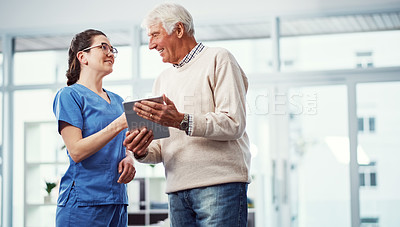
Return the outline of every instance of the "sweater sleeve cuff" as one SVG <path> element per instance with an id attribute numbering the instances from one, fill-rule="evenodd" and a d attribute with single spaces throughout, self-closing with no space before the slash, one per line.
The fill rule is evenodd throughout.
<path id="1" fill-rule="evenodd" d="M 198 136 L 202 137 L 205 135 L 206 129 L 206 117 L 203 115 L 197 115 L 193 114 L 192 117 L 193 124 L 192 131 L 190 135 L 193 136 Z"/>
<path id="2" fill-rule="evenodd" d="M 142 160 L 147 157 L 148 153 L 148 150 L 145 151 L 147 152 L 143 155 L 142 156 L 138 156 L 135 152 L 134 155 L 135 159 L 138 160 Z"/>
<path id="3" fill-rule="evenodd" d="M 187 135 L 192 136 L 193 130 L 193 116 L 192 114 L 188 114 L 188 122 L 189 124 L 187 129 L 186 132 Z"/>

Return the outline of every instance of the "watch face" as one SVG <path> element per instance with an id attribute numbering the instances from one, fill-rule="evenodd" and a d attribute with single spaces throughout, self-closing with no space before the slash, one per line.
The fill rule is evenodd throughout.
<path id="1" fill-rule="evenodd" d="M 186 114 L 185 113 L 184 118 L 180 124 L 180 129 L 183 130 L 187 130 L 187 129 L 189 126 L 189 121 L 188 123 L 189 119 L 188 118 L 189 116 L 190 115 Z"/>
<path id="2" fill-rule="evenodd" d="M 188 122 L 182 122 L 180 126 L 180 127 L 182 130 L 186 130 L 188 127 Z"/>

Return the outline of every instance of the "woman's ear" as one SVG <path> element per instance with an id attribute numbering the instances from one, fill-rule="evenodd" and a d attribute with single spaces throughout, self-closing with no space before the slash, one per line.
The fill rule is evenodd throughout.
<path id="1" fill-rule="evenodd" d="M 79 51 L 77 54 L 77 58 L 81 64 L 85 64 L 86 65 L 88 63 L 87 58 L 83 51 Z"/>

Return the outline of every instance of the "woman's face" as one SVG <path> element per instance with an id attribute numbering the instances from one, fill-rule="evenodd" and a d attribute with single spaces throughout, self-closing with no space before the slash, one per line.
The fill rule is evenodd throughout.
<path id="1" fill-rule="evenodd" d="M 102 74 L 106 75 L 110 74 L 113 70 L 113 66 L 114 62 L 115 59 L 111 49 L 112 47 L 109 40 L 105 36 L 101 35 L 100 35 L 93 37 L 93 42 L 91 46 L 92 47 L 87 53 L 87 59 L 88 63 L 87 65 L 91 70 L 96 71 Z"/>

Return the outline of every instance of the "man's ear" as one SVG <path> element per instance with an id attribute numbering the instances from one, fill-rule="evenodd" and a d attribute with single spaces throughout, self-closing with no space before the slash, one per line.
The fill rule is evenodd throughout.
<path id="1" fill-rule="evenodd" d="M 175 32 L 178 38 L 182 38 L 185 32 L 185 28 L 183 24 L 184 23 L 179 22 L 177 23 L 176 24 Z"/>
<path id="2" fill-rule="evenodd" d="M 81 64 L 86 64 L 88 63 L 87 58 L 83 51 L 81 51 L 77 53 L 77 58 Z"/>

